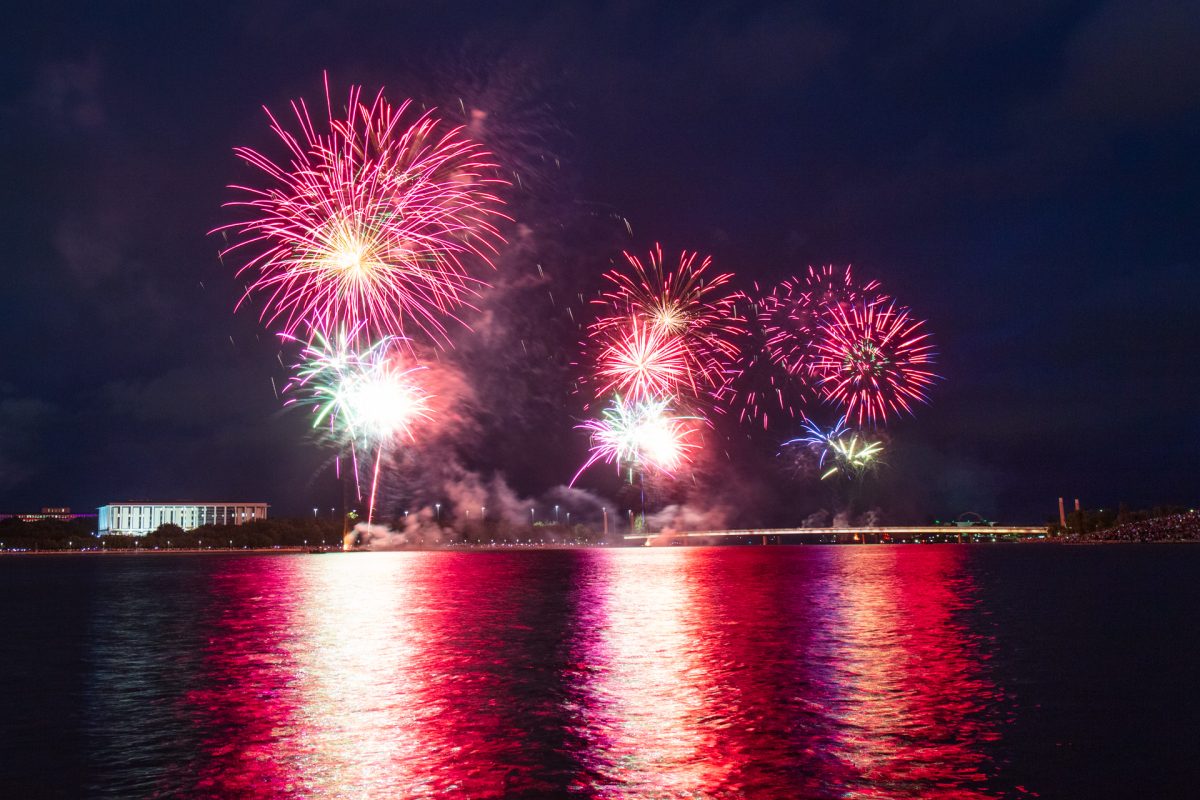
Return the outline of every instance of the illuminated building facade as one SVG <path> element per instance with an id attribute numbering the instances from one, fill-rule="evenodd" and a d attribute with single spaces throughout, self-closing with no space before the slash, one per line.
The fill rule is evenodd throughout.
<path id="1" fill-rule="evenodd" d="M 187 531 L 205 525 L 238 525 L 267 518 L 268 503 L 225 502 L 221 503 L 111 503 L 98 509 L 98 535 L 125 535 L 142 536 L 155 530 L 163 524 L 175 524 Z"/>
<path id="2" fill-rule="evenodd" d="M 10 513 L 0 514 L 0 521 L 8 519 L 18 519 L 25 522 L 37 522 L 50 520 L 59 521 L 89 520 L 96 518 L 97 514 L 85 514 L 73 513 L 69 507 L 43 507 L 40 513 Z"/>

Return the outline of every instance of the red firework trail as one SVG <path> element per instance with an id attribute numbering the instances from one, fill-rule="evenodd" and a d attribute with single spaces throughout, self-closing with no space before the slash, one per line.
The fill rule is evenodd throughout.
<path id="1" fill-rule="evenodd" d="M 665 266 L 661 245 L 655 244 L 645 261 L 629 252 L 623 253 L 629 270 L 612 269 L 604 277 L 614 285 L 593 302 L 605 308 L 606 312 L 591 325 L 590 336 L 603 336 L 614 328 L 623 329 L 631 318 L 675 338 L 683 352 L 688 374 L 685 382 L 697 394 L 701 389 L 716 390 L 725 382 L 728 364 L 738 353 L 733 339 L 740 333 L 740 321 L 733 313 L 734 295 L 729 288 L 731 273 L 711 274 L 712 258 L 682 251 L 676 268 L 672 270 Z"/>
<path id="2" fill-rule="evenodd" d="M 799 409 L 812 392 L 806 382 L 807 372 L 789 369 L 789 362 L 776 353 L 772 344 L 773 338 L 780 335 L 779 319 L 785 306 L 781 297 L 782 291 L 778 289 L 774 292 L 758 299 L 745 294 L 739 295 L 736 308 L 742 323 L 741 335 L 736 340 L 738 355 L 729 372 L 729 379 L 717 394 L 721 403 L 737 413 L 740 421 L 758 423 L 765 429 L 770 428 L 772 420 L 793 420 L 801 416 Z M 808 337 L 799 336 L 800 346 L 807 347 Z M 797 335 L 789 328 L 785 328 L 789 336 Z"/>
<path id="3" fill-rule="evenodd" d="M 850 264 L 843 268 L 830 264 L 817 267 L 809 266 L 806 278 L 787 278 L 761 301 L 761 318 L 766 332 L 769 357 L 794 375 L 805 376 L 811 373 L 815 356 L 813 345 L 814 337 L 831 308 L 849 306 L 861 300 L 869 304 L 886 301 L 887 297 L 879 292 L 880 283 L 874 280 L 861 285 L 854 283 Z"/>
<path id="4" fill-rule="evenodd" d="M 874 425 L 886 421 L 891 414 L 905 413 L 913 414 L 913 402 L 927 402 L 927 391 L 938 376 L 929 370 L 936 355 L 928 334 L 921 329 L 925 322 L 913 318 L 909 310 L 890 304 L 860 302 L 851 306 L 836 305 L 828 307 L 828 318 L 818 332 L 813 346 L 817 354 L 813 370 L 819 381 L 820 391 L 826 400 L 840 404 L 844 409 L 844 419 L 849 423 Z"/>
<path id="5" fill-rule="evenodd" d="M 881 284 L 876 279 L 860 285 L 854 282 L 851 264 L 841 268 L 831 264 L 815 267 L 809 264 L 805 281 L 805 287 L 817 308 L 833 305 L 846 305 L 855 303 L 861 299 L 869 303 L 888 300 L 887 296 L 880 293 Z"/>
<path id="6" fill-rule="evenodd" d="M 369 104 L 363 101 L 360 87 L 351 88 L 345 113 L 335 115 L 326 82 L 327 131 L 318 131 L 303 99 L 292 103 L 298 135 L 267 110 L 272 129 L 290 154 L 286 166 L 248 147 L 235 148 L 236 155 L 269 179 L 267 187 L 230 186 L 244 197 L 226 204 L 248 212 L 247 219 L 216 229 L 231 232 L 238 240 L 221 253 L 246 256 L 238 272 L 253 277 L 238 306 L 252 296 L 262 296 L 264 321 L 281 323 L 283 333 L 343 330 L 361 331 L 364 339 L 403 335 L 409 322 L 437 341 L 445 338 L 444 321 L 475 296 L 483 282 L 468 272 L 471 257 L 487 262 L 501 239 L 495 223 L 503 218 L 491 156 L 458 128 L 446 130 L 431 113 L 413 114 L 408 100 L 394 108 L 379 92 Z"/>
<path id="7" fill-rule="evenodd" d="M 674 395 L 679 388 L 686 386 L 693 389 L 687 354 L 681 337 L 651 323 L 632 318 L 627 321 L 625 327 L 606 332 L 604 339 L 605 345 L 598 358 L 596 374 L 599 385 L 597 398 L 613 389 L 636 403 L 650 398 Z"/>

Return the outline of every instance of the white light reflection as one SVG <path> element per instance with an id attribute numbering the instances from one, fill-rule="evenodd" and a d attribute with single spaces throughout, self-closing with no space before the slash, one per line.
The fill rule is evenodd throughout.
<path id="1" fill-rule="evenodd" d="M 303 572 L 306 584 L 298 622 L 304 629 L 298 639 L 304 646 L 295 659 L 304 676 L 304 703 L 297 711 L 297 731 L 309 756 L 304 781 L 311 795 L 324 798 L 415 797 L 431 794 L 418 767 L 427 751 L 426 726 L 436 710 L 429 679 L 417 663 L 428 643 L 423 640 L 419 622 L 425 600 L 414 590 L 429 554 L 413 553 L 377 554 L 365 558 L 356 554 L 332 554 L 308 561 Z"/>
<path id="2" fill-rule="evenodd" d="M 652 551 L 639 549 L 596 553 L 581 599 L 582 614 L 581 653 L 593 677 L 585 688 L 581 732 L 590 745 L 585 765 L 596 776 L 590 788 L 601 797 L 700 797 L 723 780 L 723 755 L 714 747 L 705 724 L 708 680 L 695 620 L 689 574 L 697 551 L 667 549 Z"/>

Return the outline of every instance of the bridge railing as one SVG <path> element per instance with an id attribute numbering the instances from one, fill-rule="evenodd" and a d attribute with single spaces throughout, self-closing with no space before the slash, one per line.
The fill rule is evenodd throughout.
<path id="1" fill-rule="evenodd" d="M 810 536 L 851 535 L 855 534 L 877 536 L 912 536 L 937 535 L 950 536 L 973 535 L 1042 536 L 1048 533 L 1047 526 L 912 526 L 848 527 L 707 530 L 703 531 L 665 531 L 628 534 L 622 537 L 627 540 L 650 539 L 662 537 L 677 537 L 694 538 L 717 537 Z"/>

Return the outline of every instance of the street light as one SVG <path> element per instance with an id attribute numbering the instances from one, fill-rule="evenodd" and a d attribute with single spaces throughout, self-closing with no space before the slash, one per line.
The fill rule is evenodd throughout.
<path id="1" fill-rule="evenodd" d="M 436 517 L 438 523 L 440 524 L 440 511 L 441 503 L 435 503 Z"/>
<path id="2" fill-rule="evenodd" d="M 535 519 L 534 514 L 535 514 L 535 510 L 532 506 L 530 510 L 531 514 L 531 525 L 532 527 L 535 523 Z"/>
<path id="3" fill-rule="evenodd" d="M 316 518 L 318 514 L 318 508 L 314 506 L 313 510 L 313 514 L 314 518 Z"/>

